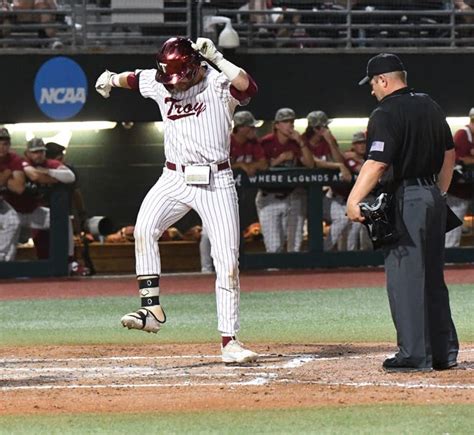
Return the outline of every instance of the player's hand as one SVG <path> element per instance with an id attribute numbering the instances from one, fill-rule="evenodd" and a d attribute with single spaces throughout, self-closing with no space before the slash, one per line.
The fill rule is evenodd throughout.
<path id="1" fill-rule="evenodd" d="M 293 151 L 290 150 L 286 151 L 285 151 L 279 155 L 283 162 L 284 161 L 293 160 L 295 156 Z"/>
<path id="2" fill-rule="evenodd" d="M 289 135 L 289 138 L 299 143 L 302 141 L 300 133 L 296 130 L 292 130 Z"/>
<path id="3" fill-rule="evenodd" d="M 365 219 L 362 214 L 360 208 L 359 204 L 354 204 L 347 202 L 346 214 L 349 219 L 354 222 L 363 222 Z"/>
<path id="4" fill-rule="evenodd" d="M 111 80 L 112 76 L 116 74 L 116 73 L 106 70 L 99 76 L 96 82 L 95 87 L 96 91 L 102 96 L 105 98 L 109 98 L 112 87 Z"/>
<path id="5" fill-rule="evenodd" d="M 200 53 L 205 59 L 209 60 L 214 63 L 217 64 L 223 59 L 223 55 L 218 51 L 213 41 L 207 38 L 198 38 L 195 43 L 192 44 L 192 48 Z"/>
<path id="6" fill-rule="evenodd" d="M 8 181 L 8 180 L 12 175 L 12 171 L 9 169 L 5 169 L 4 171 L 0 172 L 0 186 L 6 185 Z"/>
<path id="7" fill-rule="evenodd" d="M 324 139 L 330 144 L 334 143 L 335 142 L 332 134 L 329 128 L 325 127 L 323 127 L 320 131 Z"/>
<path id="8" fill-rule="evenodd" d="M 343 164 L 341 164 L 340 167 L 340 173 L 342 180 L 348 182 L 352 181 L 352 175 L 349 169 Z"/>
<path id="9" fill-rule="evenodd" d="M 250 165 L 247 165 L 245 171 L 246 172 L 248 176 L 254 176 L 256 174 L 257 170 L 254 166 Z"/>

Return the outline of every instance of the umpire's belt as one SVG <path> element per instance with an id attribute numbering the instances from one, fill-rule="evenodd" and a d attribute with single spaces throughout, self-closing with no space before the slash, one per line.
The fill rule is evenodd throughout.
<path id="1" fill-rule="evenodd" d="M 217 167 L 217 171 L 221 171 L 230 168 L 230 166 L 229 161 L 225 161 L 216 165 Z M 177 165 L 174 163 L 168 161 L 167 160 L 165 164 L 168 169 L 175 171 L 177 170 Z M 181 166 L 182 172 L 184 172 L 185 168 L 185 164 Z M 207 165 L 212 167 L 212 164 Z"/>
<path id="2" fill-rule="evenodd" d="M 403 187 L 416 186 L 432 186 L 436 184 L 437 182 L 437 176 L 435 175 L 430 175 L 432 176 L 425 177 L 421 177 L 408 179 L 404 179 L 401 183 Z"/>

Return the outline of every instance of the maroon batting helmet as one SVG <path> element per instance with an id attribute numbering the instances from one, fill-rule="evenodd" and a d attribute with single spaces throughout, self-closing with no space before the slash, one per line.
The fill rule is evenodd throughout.
<path id="1" fill-rule="evenodd" d="M 192 41 L 186 38 L 177 37 L 169 39 L 164 43 L 156 57 L 157 69 L 156 80 L 161 83 L 169 85 L 173 85 L 184 79 L 191 80 L 195 77 L 200 65 L 200 56 L 192 47 Z"/>

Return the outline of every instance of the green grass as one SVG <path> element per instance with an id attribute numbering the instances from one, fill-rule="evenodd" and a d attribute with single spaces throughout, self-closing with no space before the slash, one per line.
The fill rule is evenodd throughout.
<path id="1" fill-rule="evenodd" d="M 7 434 L 121 434 L 162 434 L 166 433 L 181 434 L 265 434 L 310 433 L 327 434 L 472 434 L 474 405 L 440 405 L 436 406 L 412 405 L 371 405 L 369 406 L 347 406 L 289 410 L 237 411 L 128 414 L 80 414 L 76 415 L 0 417 L 0 434 Z"/>
<path id="2" fill-rule="evenodd" d="M 214 295 L 165 295 L 161 298 L 168 317 L 168 322 L 158 334 L 145 334 L 140 331 L 128 331 L 120 326 L 120 316 L 138 307 L 139 299 L 130 297 L 4 301 L 0 307 L 0 316 L 2 323 L 0 337 L 0 346 L 64 344 L 88 344 L 99 343 L 124 344 L 170 342 L 206 342 L 215 341 L 217 336 Z M 317 291 L 254 293 L 242 293 L 241 298 L 241 317 L 242 329 L 239 337 L 245 341 L 309 343 L 334 342 L 362 342 L 395 341 L 395 334 L 391 319 L 385 290 L 377 288 L 363 289 L 340 289 Z M 474 329 L 472 325 L 472 314 L 474 310 L 474 285 L 459 285 L 451 287 L 451 305 L 460 340 L 466 342 L 474 342 Z"/>

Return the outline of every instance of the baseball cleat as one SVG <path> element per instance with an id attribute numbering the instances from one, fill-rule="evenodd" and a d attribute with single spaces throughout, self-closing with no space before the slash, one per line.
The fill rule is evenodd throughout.
<path id="1" fill-rule="evenodd" d="M 129 329 L 133 329 L 142 330 L 148 332 L 157 333 L 160 329 L 162 324 L 166 322 L 166 316 L 160 305 L 158 316 L 164 320 L 159 320 L 155 314 L 150 310 L 146 308 L 141 308 L 134 312 L 125 315 L 121 318 L 121 322 L 123 326 Z"/>
<path id="2" fill-rule="evenodd" d="M 230 340 L 225 347 L 221 346 L 222 358 L 223 363 L 242 363 L 253 362 L 258 358 L 258 354 L 243 347 L 242 343 L 236 340 Z"/>

